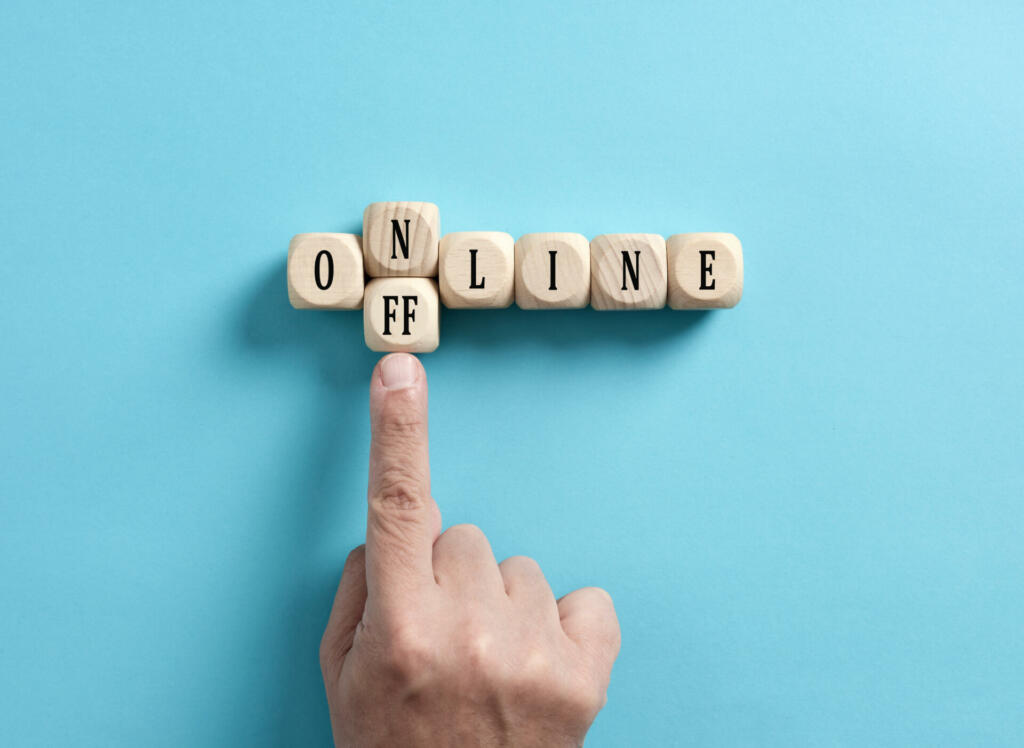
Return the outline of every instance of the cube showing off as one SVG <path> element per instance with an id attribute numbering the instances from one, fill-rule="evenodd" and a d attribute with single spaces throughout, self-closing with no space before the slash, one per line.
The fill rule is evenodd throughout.
<path id="1" fill-rule="evenodd" d="M 667 269 L 665 240 L 657 234 L 606 234 L 594 238 L 591 242 L 591 305 L 597 310 L 660 309 L 665 306 L 667 293 Z"/>
<path id="2" fill-rule="evenodd" d="M 730 308 L 736 305 L 742 296 L 743 282 L 743 266 L 742 247 L 738 238 L 730 233 L 708 233 L 673 234 L 667 241 L 668 277 L 668 304 L 673 309 L 695 309 Z"/>
<path id="3" fill-rule="evenodd" d="M 513 238 L 507 232 L 456 232 L 445 235 L 440 242 L 439 255 L 439 273 L 441 301 L 447 308 L 502 308 L 510 306 L 514 298 L 514 281 L 515 271 Z"/>
<path id="4" fill-rule="evenodd" d="M 366 273 L 372 277 L 409 276 L 428 277 L 437 275 L 440 234 L 440 219 L 437 205 L 425 202 L 378 202 L 370 204 L 365 210 L 363 217 L 363 249 Z"/>
<path id="5" fill-rule="evenodd" d="M 287 264 L 288 294 L 292 306 L 298 309 L 359 309 L 362 305 L 364 290 L 363 255 L 359 236 L 351 234 L 327 233 L 304 233 L 294 236 L 290 243 Z"/>
<path id="6" fill-rule="evenodd" d="M 439 299 L 437 283 L 432 278 L 406 277 L 373 278 L 366 286 L 363 308 L 365 342 L 371 350 L 381 352 L 402 351 L 416 353 L 433 352 L 439 345 Z"/>
<path id="7" fill-rule="evenodd" d="M 576 233 L 531 233 L 520 237 L 515 244 L 515 291 L 516 305 L 523 309 L 582 308 L 588 304 L 590 297 L 591 274 L 590 269 L 590 247 L 586 237 Z"/>

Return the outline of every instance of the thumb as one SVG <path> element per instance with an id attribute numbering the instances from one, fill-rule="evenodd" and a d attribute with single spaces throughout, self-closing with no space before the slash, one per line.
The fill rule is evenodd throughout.
<path id="1" fill-rule="evenodd" d="M 350 553 L 345 563 L 328 622 L 320 645 L 320 660 L 325 682 L 336 680 L 341 671 L 343 662 L 353 644 L 357 628 L 362 618 L 367 595 L 365 576 L 365 550 L 363 546 L 359 546 Z"/>
<path id="2" fill-rule="evenodd" d="M 430 486 L 427 417 L 427 385 L 425 372 L 417 357 L 404 353 L 386 355 L 378 364 L 371 379 L 370 400 L 372 440 L 370 450 L 366 552 L 366 575 L 369 598 L 386 603 L 393 600 L 407 606 L 410 593 L 429 582 L 433 583 L 432 546 L 440 531 L 440 514 L 430 494 Z"/>

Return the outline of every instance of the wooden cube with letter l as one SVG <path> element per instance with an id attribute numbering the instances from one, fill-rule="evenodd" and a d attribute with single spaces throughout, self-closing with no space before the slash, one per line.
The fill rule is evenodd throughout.
<path id="1" fill-rule="evenodd" d="M 440 242 L 439 259 L 439 283 L 442 302 L 447 308 L 502 308 L 510 306 L 514 299 L 514 241 L 511 235 L 502 232 L 488 231 L 453 232 L 444 236 Z"/>
<path id="2" fill-rule="evenodd" d="M 393 352 L 400 351 L 416 353 L 433 352 L 439 345 L 439 295 L 436 281 L 430 278 L 408 277 L 374 278 L 367 283 L 363 305 L 365 342 L 371 350 L 381 352 Z"/>

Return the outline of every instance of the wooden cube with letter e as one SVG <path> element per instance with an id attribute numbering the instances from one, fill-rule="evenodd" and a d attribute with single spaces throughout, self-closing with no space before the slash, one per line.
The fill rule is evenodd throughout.
<path id="1" fill-rule="evenodd" d="M 673 309 L 695 309 L 728 308 L 735 306 L 742 296 L 743 284 L 743 259 L 741 242 L 734 234 L 705 232 L 672 235 L 667 241 L 668 271 L 668 304 Z"/>

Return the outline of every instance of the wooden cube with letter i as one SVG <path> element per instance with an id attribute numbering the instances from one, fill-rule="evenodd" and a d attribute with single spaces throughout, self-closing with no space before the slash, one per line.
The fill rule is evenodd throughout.
<path id="1" fill-rule="evenodd" d="M 590 248 L 588 240 L 579 233 L 532 233 L 521 236 L 515 243 L 515 294 L 517 306 L 523 309 L 548 309 L 552 308 L 571 309 L 586 307 L 590 299 L 591 282 L 590 261 Z"/>

